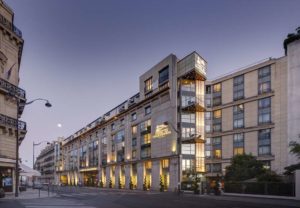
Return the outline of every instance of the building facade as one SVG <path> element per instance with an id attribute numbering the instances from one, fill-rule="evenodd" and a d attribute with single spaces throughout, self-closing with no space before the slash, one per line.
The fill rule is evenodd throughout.
<path id="1" fill-rule="evenodd" d="M 61 161 L 57 172 L 60 183 L 71 185 L 100 186 L 115 188 L 165 190 L 173 190 L 180 184 L 183 189 L 190 189 L 192 181 L 195 176 L 212 181 L 217 177 L 222 177 L 225 173 L 225 169 L 233 155 L 247 153 L 255 156 L 264 163 L 265 167 L 281 173 L 288 164 L 293 163 L 294 158 L 289 154 L 288 143 L 293 140 L 299 141 L 300 126 L 292 122 L 299 120 L 300 113 L 297 107 L 299 103 L 299 93 L 297 89 L 300 80 L 300 74 L 299 31 L 285 44 L 287 55 L 277 59 L 269 59 L 210 81 L 206 81 L 206 62 L 198 53 L 194 52 L 181 59 L 172 54 L 168 56 L 142 75 L 139 79 L 139 92 L 113 109 L 89 124 L 63 141 L 62 148 Z"/>
<path id="2" fill-rule="evenodd" d="M 0 3 L 0 78 L 0 188 L 3 188 L 7 192 L 15 192 L 15 170 L 17 157 L 16 152 L 17 139 L 19 146 L 26 135 L 26 123 L 21 121 L 17 122 L 17 118 L 20 117 L 23 111 L 26 100 L 26 95 L 24 90 L 18 87 L 20 78 L 19 77 L 19 73 L 22 54 L 22 50 L 24 42 L 21 31 L 14 26 L 14 12 L 1 0 Z"/>

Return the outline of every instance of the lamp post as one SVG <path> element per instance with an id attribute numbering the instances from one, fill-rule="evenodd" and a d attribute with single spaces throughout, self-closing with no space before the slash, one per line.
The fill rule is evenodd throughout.
<path id="1" fill-rule="evenodd" d="M 45 104 L 46 107 L 50 107 L 52 106 L 48 100 L 42 98 L 38 98 L 31 101 L 25 103 L 20 106 L 20 101 L 16 94 L 14 93 L 10 93 L 10 96 L 14 98 L 16 98 L 15 99 L 17 103 L 17 113 L 16 132 L 16 173 L 15 192 L 15 197 L 18 197 L 19 193 L 18 187 L 19 185 L 19 108 L 21 107 L 25 107 L 23 106 L 31 104 L 34 102 L 39 100 L 47 102 Z"/>

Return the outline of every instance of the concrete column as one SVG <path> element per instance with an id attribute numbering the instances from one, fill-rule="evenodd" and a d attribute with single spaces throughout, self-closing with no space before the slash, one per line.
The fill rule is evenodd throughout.
<path id="1" fill-rule="evenodd" d="M 109 187 L 109 182 L 111 178 L 110 175 L 110 167 L 108 167 L 110 166 L 106 167 L 106 187 Z"/>
<path id="2" fill-rule="evenodd" d="M 170 160 L 170 169 L 169 173 L 170 179 L 169 186 L 168 190 L 171 191 L 175 191 L 173 190 L 177 187 L 178 179 L 178 158 L 173 158 L 171 159 Z"/>
<path id="3" fill-rule="evenodd" d="M 120 171 L 121 166 L 120 168 L 120 166 L 116 166 L 115 173 L 115 188 L 117 188 L 118 190 L 119 186 L 120 174 L 121 169 Z"/>
<path id="4" fill-rule="evenodd" d="M 295 175 L 295 196 L 297 200 L 300 200 L 300 170 L 296 170 Z"/>
<path id="5" fill-rule="evenodd" d="M 159 160 L 157 161 L 153 161 L 152 164 L 152 172 L 151 170 L 152 183 L 151 190 L 157 190 L 157 192 L 160 188 L 160 162 Z"/>
<path id="6" fill-rule="evenodd" d="M 137 189 L 143 190 L 144 176 L 144 164 L 145 163 L 141 162 L 137 164 Z"/>
<path id="7" fill-rule="evenodd" d="M 129 189 L 129 184 L 131 172 L 131 164 L 127 164 L 126 166 L 125 164 L 125 189 Z"/>

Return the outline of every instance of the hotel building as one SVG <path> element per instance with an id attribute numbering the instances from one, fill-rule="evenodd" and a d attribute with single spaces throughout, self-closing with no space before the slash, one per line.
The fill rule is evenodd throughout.
<path id="1" fill-rule="evenodd" d="M 285 42 L 286 55 L 280 58 L 271 58 L 213 80 L 207 81 L 206 75 L 207 63 L 196 51 L 181 59 L 172 54 L 168 56 L 139 77 L 139 92 L 116 107 L 103 115 L 63 141 L 61 164 L 57 173 L 61 183 L 72 185 L 100 186 L 116 188 L 130 188 L 159 190 L 162 186 L 166 190 L 174 190 L 180 182 L 183 189 L 190 189 L 192 178 L 196 174 L 203 180 L 213 180 L 218 175 L 222 177 L 225 173 L 225 169 L 233 155 L 247 153 L 255 156 L 264 163 L 266 167 L 281 174 L 286 166 L 295 162 L 295 158 L 289 154 L 288 143 L 294 140 L 299 142 L 300 126 L 300 112 L 298 108 L 300 101 L 299 90 L 300 80 L 300 32 L 289 35 Z"/>
<path id="2" fill-rule="evenodd" d="M 24 104 L 26 101 L 26 95 L 24 90 L 18 87 L 19 83 L 19 73 L 22 54 L 22 50 L 24 42 L 21 31 L 14 26 L 14 12 L 1 0 L 0 1 L 0 188 L 3 188 L 7 192 L 15 192 L 15 175 L 17 156 L 16 152 L 17 136 L 19 146 L 26 135 L 26 123 L 21 121 L 17 122 L 17 117 L 21 116 L 24 108 Z M 19 108 L 17 107 L 19 102 Z"/>

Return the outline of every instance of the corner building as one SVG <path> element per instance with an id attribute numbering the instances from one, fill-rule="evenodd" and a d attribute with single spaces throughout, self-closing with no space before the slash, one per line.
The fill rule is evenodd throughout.
<path id="1" fill-rule="evenodd" d="M 24 42 L 21 31 L 14 25 L 14 14 L 11 8 L 1 0 L 0 1 L 0 188 L 3 188 L 5 192 L 15 192 L 16 176 L 16 161 L 18 161 L 16 149 L 17 141 L 19 146 L 25 137 L 27 131 L 26 128 L 26 123 L 22 121 L 17 122 L 17 118 L 22 115 L 24 108 L 24 104 L 26 101 L 26 94 L 24 90 L 18 87 L 20 78 L 19 73 Z"/>
<path id="2" fill-rule="evenodd" d="M 286 55 L 280 58 L 268 59 L 210 81 L 206 81 L 206 62 L 198 53 L 194 52 L 181 59 L 171 54 L 141 76 L 139 80 L 139 93 L 133 96 L 63 141 L 61 166 L 58 177 L 61 183 L 72 185 L 100 186 L 116 188 L 130 188 L 158 190 L 162 187 L 166 190 L 173 191 L 180 182 L 182 189 L 191 189 L 192 178 L 196 175 L 203 181 L 207 180 L 212 183 L 218 177 L 223 177 L 225 173 L 225 167 L 230 164 L 230 159 L 236 154 L 250 153 L 265 163 L 265 167 L 273 170 L 280 174 L 284 171 L 284 167 L 294 163 L 296 158 L 289 154 L 288 142 L 300 140 L 300 122 L 299 102 L 300 64 L 300 30 L 295 34 L 289 35 L 284 44 L 286 51 Z"/>
<path id="3" fill-rule="evenodd" d="M 165 190 L 174 190 L 180 178 L 188 181 L 192 172 L 204 173 L 205 169 L 204 158 L 204 98 L 206 74 L 206 61 L 195 52 L 180 60 L 173 53 L 167 57 L 141 76 L 139 80 L 140 88 L 138 93 L 65 140 L 63 147 L 63 170 L 60 174 L 61 182 L 73 185 L 81 184 L 91 186 L 102 184 L 106 187 L 148 189 L 159 190 L 162 184 Z M 179 160 L 183 165 L 178 166 Z"/>

